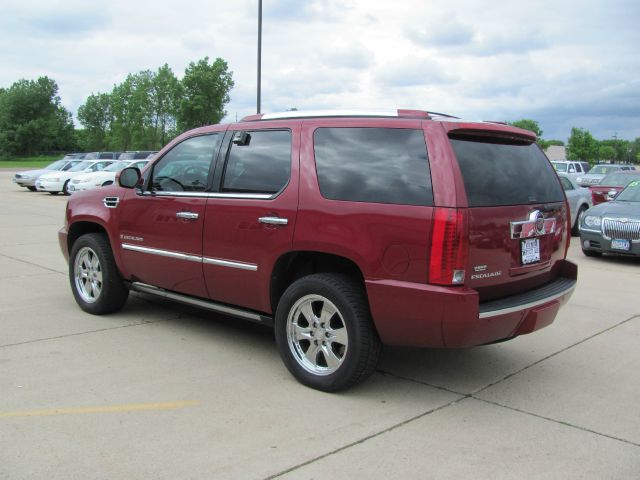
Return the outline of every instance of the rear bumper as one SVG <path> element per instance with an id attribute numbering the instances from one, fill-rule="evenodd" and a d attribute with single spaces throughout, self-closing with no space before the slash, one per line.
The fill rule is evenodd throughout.
<path id="1" fill-rule="evenodd" d="M 477 292 L 471 289 L 451 287 L 442 287 L 394 281 L 366 281 L 366 285 L 373 319 L 383 343 L 391 345 L 426 347 L 466 347 L 499 341 L 535 331 L 552 323 L 561 305 L 568 301 L 575 288 L 577 277 L 577 265 L 563 260 L 560 276 L 553 281 L 536 289 L 491 302 L 480 303 Z"/>

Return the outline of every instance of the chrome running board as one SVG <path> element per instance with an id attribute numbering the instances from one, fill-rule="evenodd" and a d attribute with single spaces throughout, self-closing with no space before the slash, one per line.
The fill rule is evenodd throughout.
<path id="1" fill-rule="evenodd" d="M 150 285 L 138 282 L 133 282 L 129 284 L 131 289 L 138 292 L 150 294 L 207 310 L 240 318 L 273 327 L 273 318 L 269 316 L 256 313 L 252 311 L 230 306 L 199 298 L 177 293 Z"/>

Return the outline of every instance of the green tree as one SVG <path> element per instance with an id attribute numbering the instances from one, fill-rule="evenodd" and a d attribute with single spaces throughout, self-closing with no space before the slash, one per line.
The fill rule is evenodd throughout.
<path id="1" fill-rule="evenodd" d="M 16 82 L 9 88 L 0 90 L 0 153 L 7 155 L 30 155 L 50 151 L 60 151 L 74 148 L 74 128 L 71 114 L 61 105 L 61 101 L 58 95 L 58 87 L 55 81 L 45 76 L 34 81 L 23 79 Z"/>
<path id="2" fill-rule="evenodd" d="M 510 122 L 509 125 L 513 126 L 534 132 L 539 140 L 540 138 L 541 140 L 543 132 L 538 123 L 539 122 L 529 119 L 522 119 L 512 122 Z"/>
<path id="3" fill-rule="evenodd" d="M 177 117 L 181 94 L 181 85 L 171 69 L 166 63 L 159 68 L 152 81 L 151 90 L 151 99 L 153 126 L 153 149 L 158 149 L 163 146 L 177 134 Z"/>
<path id="4" fill-rule="evenodd" d="M 613 161 L 615 157 L 616 153 L 614 147 L 607 145 L 600 145 L 598 149 L 598 154 L 599 160 Z"/>
<path id="5" fill-rule="evenodd" d="M 84 104 L 79 107 L 78 112 L 78 119 L 85 128 L 83 133 L 82 146 L 84 150 L 103 150 L 107 148 L 108 140 L 108 135 L 110 131 L 112 122 L 111 99 L 111 95 L 104 93 L 90 95 Z"/>
<path id="6" fill-rule="evenodd" d="M 152 116 L 151 91 L 154 74 L 148 70 L 133 74 L 129 74 L 121 84 L 115 85 L 111 95 L 111 109 L 113 116 L 110 140 L 110 148 L 117 150 L 145 149 L 150 147 L 152 142 Z"/>
<path id="7" fill-rule="evenodd" d="M 228 71 L 227 62 L 218 57 L 212 64 L 208 63 L 210 58 L 206 57 L 196 63 L 191 62 L 185 71 L 185 74 L 181 82 L 182 90 L 182 97 L 178 113 L 178 125 L 181 130 L 185 130 L 201 126 L 218 123 L 226 114 L 224 107 L 230 100 L 229 93 L 234 84 L 232 77 L 232 72 Z"/>
<path id="8" fill-rule="evenodd" d="M 568 154 L 567 156 L 569 160 L 585 160 L 592 163 L 597 159 L 598 153 L 598 143 L 587 130 L 580 128 L 573 127 L 568 142 Z"/>
<path id="9" fill-rule="evenodd" d="M 563 146 L 566 144 L 562 141 L 558 140 L 548 140 L 538 139 L 538 143 L 543 150 L 545 150 L 551 146 Z"/>

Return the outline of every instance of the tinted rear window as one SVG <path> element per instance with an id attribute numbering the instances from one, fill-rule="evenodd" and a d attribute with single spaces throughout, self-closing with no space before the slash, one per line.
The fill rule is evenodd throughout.
<path id="1" fill-rule="evenodd" d="M 433 199 L 427 153 L 424 135 L 422 130 L 378 128 L 318 128 L 314 135 L 314 145 L 317 173 L 321 194 L 327 199 L 380 203 L 416 205 L 433 205 Z"/>
<path id="2" fill-rule="evenodd" d="M 470 207 L 516 205 L 565 201 L 563 193 L 552 167 L 544 155 L 535 144 L 515 143 L 508 143 L 497 140 L 452 138 L 451 143 L 456 155 L 461 170 Z"/>

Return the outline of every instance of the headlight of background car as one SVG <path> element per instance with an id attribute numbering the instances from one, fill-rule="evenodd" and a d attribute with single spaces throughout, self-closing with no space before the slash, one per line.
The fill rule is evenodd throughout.
<path id="1" fill-rule="evenodd" d="M 601 218 L 602 217 L 586 215 L 584 219 L 584 224 L 589 227 L 600 227 L 601 225 Z"/>

